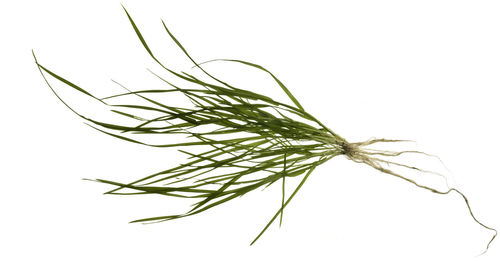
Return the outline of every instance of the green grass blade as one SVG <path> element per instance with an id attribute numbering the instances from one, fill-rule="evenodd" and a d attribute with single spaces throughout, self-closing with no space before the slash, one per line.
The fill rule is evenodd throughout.
<path id="1" fill-rule="evenodd" d="M 183 52 L 193 63 L 197 67 L 207 75 L 211 78 L 224 85 L 228 87 L 232 87 L 230 85 L 224 82 L 213 76 L 206 71 L 196 62 L 194 60 L 188 53 L 187 51 L 182 45 L 170 31 L 167 27 L 164 21 L 162 19 L 162 23 L 164 27 L 164 28 L 168 34 L 176 44 Z"/>
<path id="2" fill-rule="evenodd" d="M 285 198 L 285 187 L 286 169 L 286 153 L 285 151 L 283 165 L 282 184 L 282 194 L 281 209 L 280 218 L 280 222 L 279 224 L 281 228 L 283 217 L 284 206 Z"/>
<path id="3" fill-rule="evenodd" d="M 282 89 L 290 99 L 296 106 L 296 107 L 302 111 L 305 111 L 301 104 L 299 102 L 293 95 L 285 85 L 273 74 L 265 68 L 257 64 L 252 63 L 245 61 L 233 59 L 213 59 L 215 60 L 211 60 L 201 63 L 200 64 L 200 65 L 206 63 L 217 61 L 220 61 L 235 62 L 250 66 L 256 68 L 265 72 L 269 74 Z"/>
<path id="4" fill-rule="evenodd" d="M 143 46 L 152 58 L 159 63 L 159 62 L 155 56 L 153 54 L 151 50 L 147 44 L 145 40 L 137 26 L 128 12 L 124 6 L 122 4 L 122 7 L 126 14 L 136 34 L 140 40 Z"/>
<path id="5" fill-rule="evenodd" d="M 267 224 L 263 229 L 256 237 L 251 243 L 250 245 L 253 245 L 262 235 L 268 228 L 282 211 L 288 204 L 293 198 L 303 185 L 309 176 L 313 171 L 316 167 L 316 165 L 314 165 L 305 175 L 301 182 L 300 183 L 284 204 L 276 213 Z"/>

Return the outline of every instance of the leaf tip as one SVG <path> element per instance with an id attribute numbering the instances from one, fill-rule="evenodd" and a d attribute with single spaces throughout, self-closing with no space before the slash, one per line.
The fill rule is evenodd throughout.
<path id="1" fill-rule="evenodd" d="M 37 64 L 38 67 L 39 65 L 39 64 L 37 60 L 37 58 L 35 54 L 34 49 L 31 50 L 35 63 Z"/>

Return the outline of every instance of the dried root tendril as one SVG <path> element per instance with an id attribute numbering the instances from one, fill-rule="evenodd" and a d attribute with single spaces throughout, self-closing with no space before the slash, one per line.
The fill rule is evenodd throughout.
<path id="1" fill-rule="evenodd" d="M 450 188 L 446 176 L 443 175 L 437 172 L 430 171 L 392 161 L 372 157 L 372 155 L 378 155 L 390 157 L 396 157 L 406 153 L 415 153 L 438 158 L 441 161 L 437 156 L 432 155 L 419 151 L 415 151 L 411 150 L 407 151 L 389 151 L 381 150 L 365 149 L 366 146 L 381 142 L 400 142 L 408 140 L 372 139 L 364 142 L 352 143 L 343 142 L 342 147 L 346 157 L 351 160 L 358 163 L 363 163 L 373 168 L 382 172 L 399 178 L 411 183 L 420 188 L 430 191 L 434 193 L 443 195 L 448 194 L 451 192 L 456 192 L 462 197 L 466 205 L 470 215 L 476 223 L 485 228 L 494 232 L 493 236 L 487 244 L 485 249 L 481 254 L 486 253 L 494 239 L 497 237 L 497 230 L 484 224 L 477 219 L 473 213 L 468 198 L 459 190 L 455 188 Z M 415 180 L 408 178 L 385 167 L 382 167 L 382 163 L 389 165 L 394 165 L 426 173 L 439 175 L 446 180 L 447 190 L 445 191 L 440 191 L 434 188 L 417 183 Z"/>

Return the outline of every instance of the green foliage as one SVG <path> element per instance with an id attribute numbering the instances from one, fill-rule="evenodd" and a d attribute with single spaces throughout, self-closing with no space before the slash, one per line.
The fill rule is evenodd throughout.
<path id="1" fill-rule="evenodd" d="M 281 214 L 280 225 L 283 215 L 283 211 L 316 167 L 336 156 L 343 155 L 356 162 L 366 164 L 380 171 L 403 179 L 417 186 L 439 194 L 447 194 L 453 190 L 462 195 L 473 218 L 485 228 L 493 230 L 476 220 L 464 195 L 455 188 L 442 192 L 420 184 L 389 169 L 383 165 L 396 166 L 419 171 L 424 170 L 376 157 L 395 157 L 405 153 L 423 153 L 416 151 L 406 151 L 396 152 L 375 150 L 365 148 L 375 143 L 398 142 L 402 140 L 375 139 L 358 143 L 350 143 L 335 133 L 306 111 L 286 86 L 273 74 L 262 66 L 245 61 L 222 59 L 207 61 L 212 63 L 217 61 L 238 63 L 268 74 L 291 101 L 292 105 L 277 101 L 267 96 L 233 86 L 211 75 L 201 67 L 202 63 L 196 63 L 163 22 L 164 30 L 184 53 L 211 81 L 205 80 L 185 72 L 178 72 L 167 67 L 157 59 L 128 12 L 125 10 L 133 29 L 149 55 L 176 80 L 190 87 L 185 88 L 151 72 L 169 88 L 132 91 L 121 85 L 126 90 L 122 93 L 104 98 L 98 98 L 66 79 L 58 75 L 35 61 L 43 77 L 54 94 L 71 110 L 86 121 L 93 128 L 108 135 L 127 141 L 154 147 L 186 147 L 194 150 L 178 149 L 189 157 L 189 161 L 178 166 L 155 173 L 129 183 L 123 183 L 100 179 L 95 180 L 114 186 L 107 194 L 128 195 L 158 194 L 173 197 L 193 199 L 197 201 L 187 213 L 139 219 L 131 222 L 161 222 L 189 216 L 200 213 L 259 188 L 265 188 L 280 180 L 282 184 L 281 207 L 254 240 L 252 245 Z M 129 124 L 106 123 L 80 114 L 59 97 L 46 78 L 46 73 L 60 82 L 108 106 L 112 112 L 133 122 Z M 182 135 L 190 139 L 185 142 L 162 144 L 154 144 L 134 138 L 138 135 Z M 184 95 L 187 106 L 173 106 L 159 100 L 159 95 Z M 285 179 L 299 176 L 303 179 L 287 199 L 285 192 Z M 143 103 L 129 104 L 116 103 L 122 98 L 135 98 Z"/>

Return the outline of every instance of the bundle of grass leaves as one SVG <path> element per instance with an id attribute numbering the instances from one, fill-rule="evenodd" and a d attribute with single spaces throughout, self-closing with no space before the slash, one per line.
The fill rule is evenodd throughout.
<path id="1" fill-rule="evenodd" d="M 167 72 L 186 87 L 171 82 L 154 73 L 169 88 L 132 91 L 121 85 L 126 90 L 122 93 L 104 98 L 98 98 L 40 64 L 35 57 L 35 61 L 46 82 L 57 97 L 71 110 L 86 121 L 90 126 L 104 133 L 120 139 L 153 147 L 178 147 L 197 148 L 197 150 L 178 150 L 189 156 L 190 161 L 169 169 L 155 173 L 129 183 L 122 183 L 101 179 L 96 180 L 116 187 L 106 194 L 129 195 L 157 194 L 173 197 L 196 199 L 196 203 L 186 213 L 140 219 L 132 222 L 156 222 L 172 220 L 197 214 L 258 189 L 267 187 L 278 182 L 282 187 L 281 207 L 252 242 L 252 245 L 280 215 L 280 223 L 284 209 L 301 188 L 316 167 L 337 156 L 342 155 L 355 162 L 366 164 L 382 172 L 405 180 L 419 187 L 438 194 L 447 194 L 453 191 L 462 196 L 473 219 L 485 228 L 495 232 L 486 249 L 496 236 L 496 230 L 481 223 L 473 215 L 467 199 L 461 192 L 454 188 L 441 191 L 421 184 L 390 169 L 396 167 L 424 172 L 424 170 L 389 159 L 403 154 L 416 153 L 425 154 L 418 151 L 391 151 L 374 149 L 373 144 L 402 142 L 404 140 L 375 139 L 356 143 L 349 142 L 328 128 L 303 108 L 299 102 L 278 78 L 262 66 L 241 60 L 211 60 L 243 64 L 268 74 L 290 99 L 291 104 L 283 103 L 261 94 L 235 87 L 209 74 L 200 64 L 196 63 L 163 23 L 165 31 L 182 51 L 209 80 L 203 80 L 185 72 L 177 72 L 163 65 L 152 52 L 129 13 L 124 10 L 137 36 L 149 55 Z M 103 122 L 85 116 L 79 113 L 62 100 L 49 83 L 46 74 L 54 79 L 110 107 L 111 111 L 135 123 L 129 125 Z M 134 138 L 139 134 L 148 135 L 171 134 L 187 136 L 190 140 L 186 142 L 167 144 L 153 144 Z M 182 94 L 188 100 L 180 107 L 166 104 L 156 99 L 161 95 L 171 95 Z M 285 179 L 301 176 L 301 180 L 291 195 L 285 195 Z M 124 104 L 112 102 L 124 97 L 133 97 L 141 101 L 134 104 Z"/>

